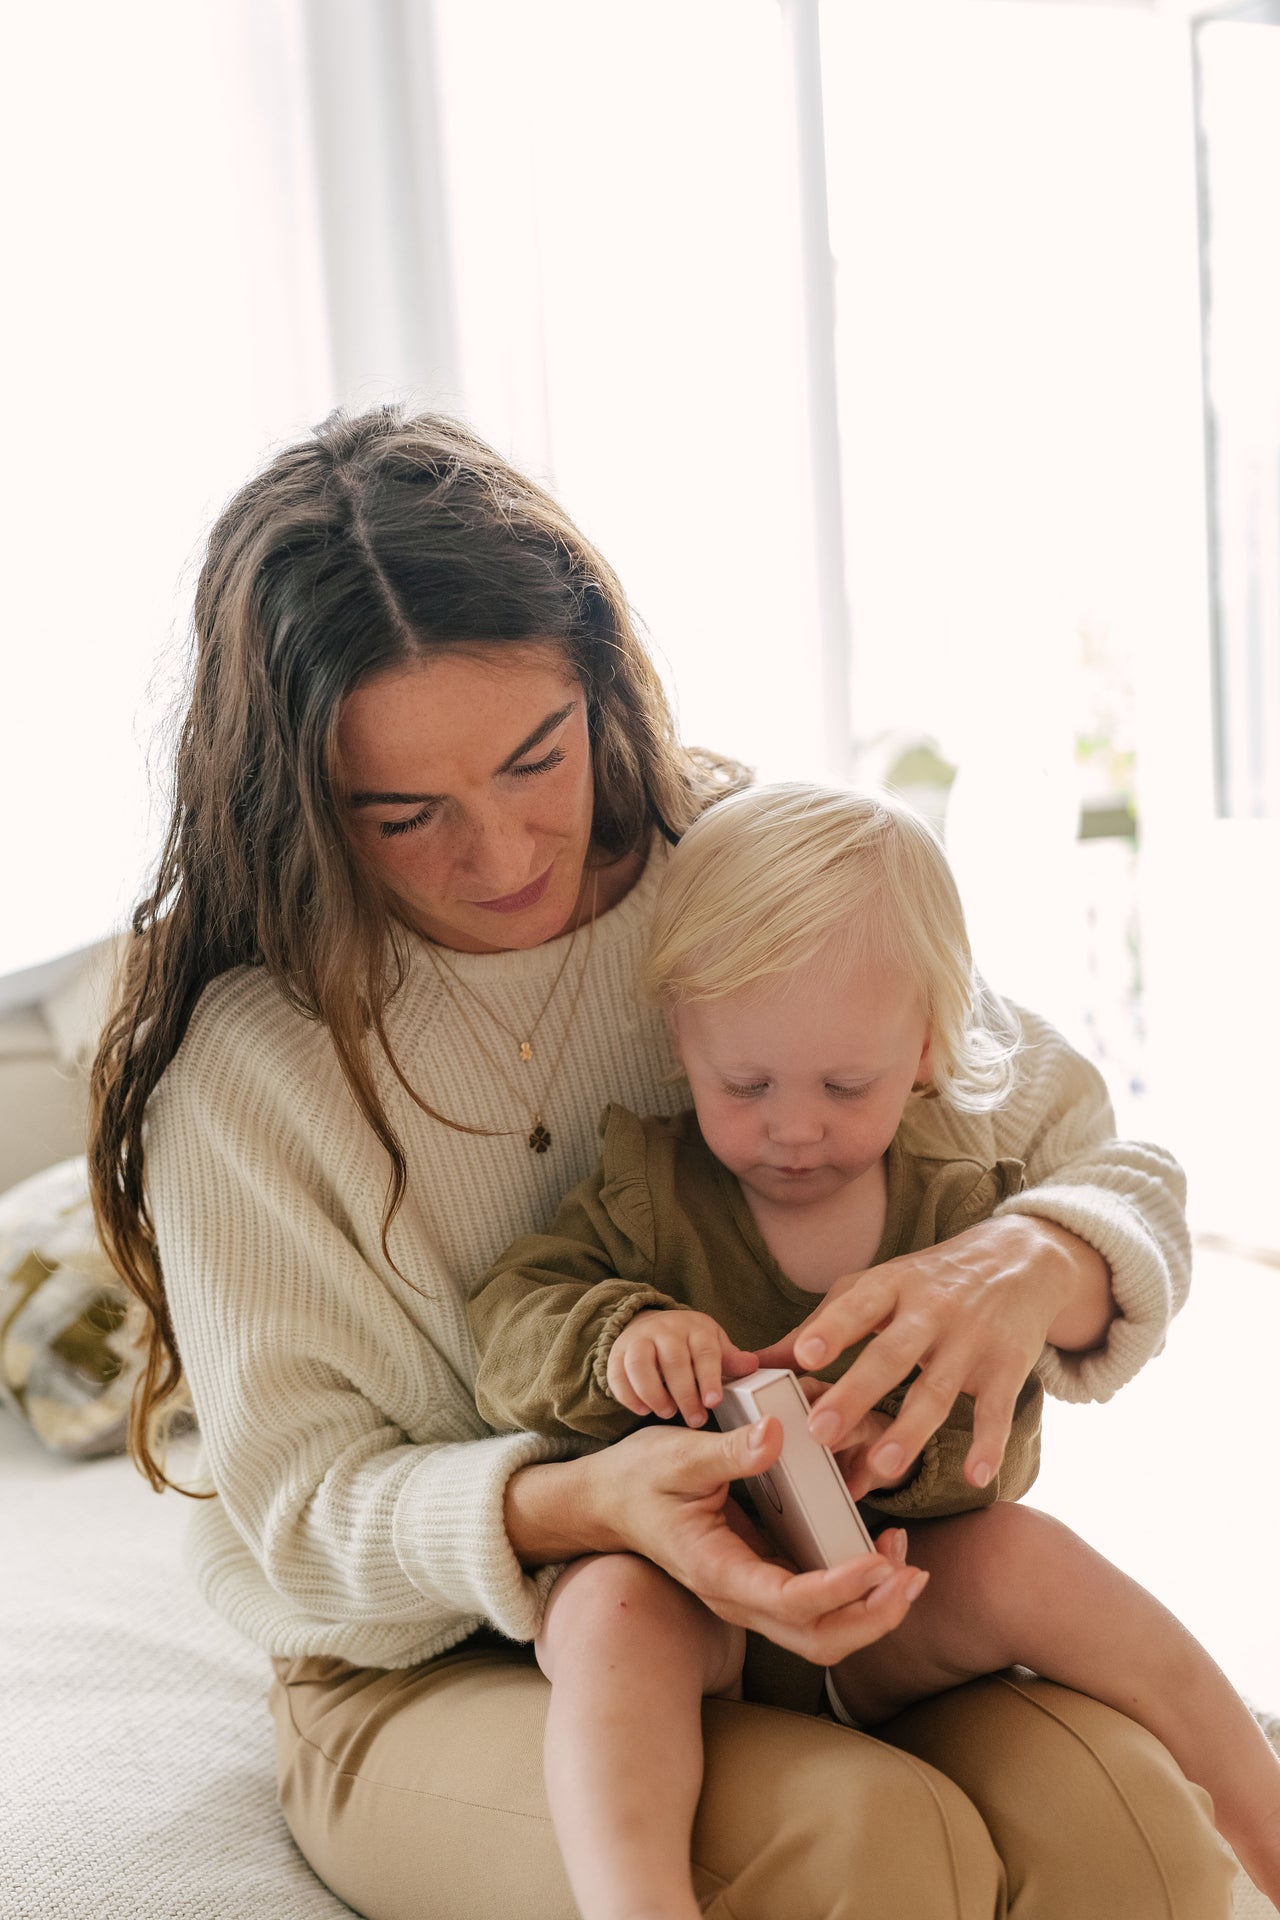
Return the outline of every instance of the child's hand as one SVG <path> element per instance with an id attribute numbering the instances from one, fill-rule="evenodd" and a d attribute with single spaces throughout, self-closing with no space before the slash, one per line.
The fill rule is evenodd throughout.
<path id="1" fill-rule="evenodd" d="M 706 1409 L 718 1405 L 722 1397 L 721 1379 L 741 1377 L 757 1369 L 756 1355 L 737 1348 L 710 1315 L 683 1309 L 650 1309 L 635 1315 L 613 1342 L 606 1368 L 607 1385 L 616 1400 L 634 1414 L 653 1413 L 668 1419 L 678 1412 L 689 1427 L 701 1427 L 707 1420 Z"/>

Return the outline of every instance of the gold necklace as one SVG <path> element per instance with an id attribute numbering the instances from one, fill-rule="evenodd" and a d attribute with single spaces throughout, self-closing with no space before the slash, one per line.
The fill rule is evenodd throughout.
<path id="1" fill-rule="evenodd" d="M 525 1038 L 493 1010 L 473 986 L 461 976 L 435 947 L 429 949 L 438 974 L 443 967 L 456 987 L 469 996 L 489 1019 L 516 1042 L 517 1058 L 525 1065 L 532 1063 L 534 1052 L 533 1043 L 543 1019 L 557 991 L 571 955 L 578 928 L 575 927 L 554 978 L 534 1021 Z"/>
<path id="2" fill-rule="evenodd" d="M 552 1065 L 533 1113 L 527 1143 L 530 1150 L 539 1154 L 547 1152 L 552 1144 L 552 1136 L 544 1118 L 544 1109 L 558 1073 L 590 963 L 594 938 L 598 881 L 597 875 L 593 880 L 592 900 L 586 949 L 578 974 L 573 996 Z M 454 984 L 465 989 L 494 1023 L 515 1038 L 515 1031 L 499 1018 L 481 997 L 442 958 L 431 943 L 427 943 L 427 952 L 435 971 L 472 1039 L 520 1105 L 528 1095 L 512 1082 L 505 1064 L 496 1058 L 468 1017 L 465 1005 L 454 989 Z M 533 1029 L 535 1033 L 563 976 L 579 930 L 575 926 L 560 966 Z M 524 1062 L 532 1057 L 531 1034 L 528 1055 L 521 1050 L 518 1057 Z"/>

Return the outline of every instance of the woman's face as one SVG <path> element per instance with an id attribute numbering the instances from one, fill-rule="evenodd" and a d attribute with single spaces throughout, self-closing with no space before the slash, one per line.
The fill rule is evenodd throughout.
<path id="1" fill-rule="evenodd" d="M 410 924 L 433 940 L 457 951 L 484 952 L 535 947 L 575 925 L 594 808 L 585 693 L 557 642 L 532 642 L 448 652 L 378 677 L 349 694 L 339 715 L 339 783 L 350 832 Z"/>

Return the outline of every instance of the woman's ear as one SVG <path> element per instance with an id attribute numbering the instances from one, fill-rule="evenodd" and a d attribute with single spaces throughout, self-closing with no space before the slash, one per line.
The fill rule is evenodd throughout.
<path id="1" fill-rule="evenodd" d="M 923 1091 L 932 1084 L 932 1063 L 931 1059 L 932 1041 L 932 1032 L 930 1027 L 926 1032 L 912 1087 L 912 1091 Z"/>

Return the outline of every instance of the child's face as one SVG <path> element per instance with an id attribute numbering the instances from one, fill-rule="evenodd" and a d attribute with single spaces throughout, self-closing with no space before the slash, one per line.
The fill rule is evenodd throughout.
<path id="1" fill-rule="evenodd" d="M 700 1126 L 710 1150 L 751 1191 L 774 1205 L 801 1206 L 825 1200 L 867 1172 L 887 1152 L 913 1085 L 928 1076 L 928 1030 L 918 991 L 901 973 L 874 963 L 859 963 L 834 981 L 816 967 L 712 1001 L 683 1005 L 672 1015 L 676 1042 L 691 1088 Z"/>

